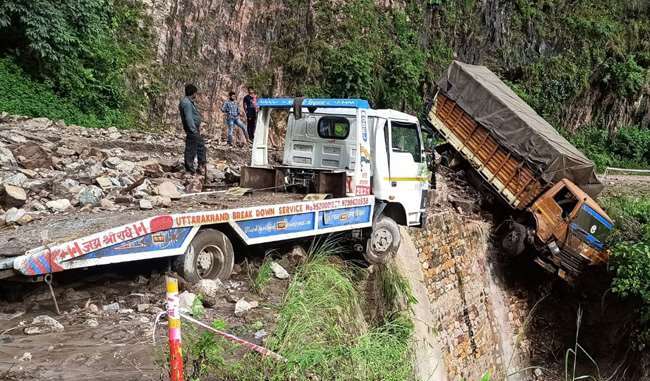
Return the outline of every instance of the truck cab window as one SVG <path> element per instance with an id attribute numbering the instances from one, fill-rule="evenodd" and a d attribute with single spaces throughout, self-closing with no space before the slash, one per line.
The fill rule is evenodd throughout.
<path id="1" fill-rule="evenodd" d="M 402 152 L 411 153 L 415 162 L 421 162 L 421 145 L 420 138 L 416 124 L 392 121 L 391 124 L 392 150 L 396 152 Z"/>
<path id="2" fill-rule="evenodd" d="M 554 199 L 559 206 L 562 210 L 562 218 L 568 217 L 575 207 L 578 201 L 574 195 L 570 192 L 568 188 L 564 187 L 559 192 L 555 194 Z"/>
<path id="3" fill-rule="evenodd" d="M 322 117 L 318 122 L 318 133 L 321 138 L 326 139 L 346 139 L 350 132 L 350 124 L 347 118 L 339 117 Z"/>

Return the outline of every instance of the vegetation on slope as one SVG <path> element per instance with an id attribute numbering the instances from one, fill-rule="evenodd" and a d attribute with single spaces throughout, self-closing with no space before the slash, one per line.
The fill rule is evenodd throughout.
<path id="1" fill-rule="evenodd" d="M 134 123 L 145 104 L 145 92 L 140 85 L 142 80 L 136 69 L 138 63 L 149 62 L 152 54 L 150 33 L 144 13 L 144 5 L 138 1 L 124 0 L 69 0 L 57 1 L 7 0 L 0 3 L 0 99 L 0 110 L 13 113 L 48 117 L 91 126 L 110 126 L 127 127 Z"/>
<path id="2" fill-rule="evenodd" d="M 640 301 L 640 308 L 639 312 L 640 324 L 635 338 L 640 347 L 650 344 L 650 196 L 611 196 L 604 200 L 608 213 L 615 221 L 617 225 L 615 232 L 611 236 L 612 255 L 610 263 L 614 272 L 614 279 L 612 285 L 613 291 L 623 297 L 634 297 Z"/>
<path id="3" fill-rule="evenodd" d="M 185 335 L 184 340 L 185 347 L 189 349 L 186 362 L 193 364 L 188 370 L 198 379 L 209 376 L 218 379 L 257 380 L 309 380 L 313 379 L 342 380 L 403 380 L 411 378 L 410 339 L 413 327 L 410 319 L 397 308 L 391 308 L 382 321 L 367 323 L 363 316 L 361 303 L 365 300 L 357 288 L 359 274 L 355 274 L 353 269 L 329 256 L 341 249 L 328 242 L 312 250 L 307 261 L 295 273 L 278 313 L 276 328 L 265 344 L 288 360 L 285 364 L 272 359 L 263 359 L 255 353 L 229 359 L 227 355 L 236 349 L 233 345 L 208 333 L 197 335 Z M 381 274 L 392 274 L 380 280 L 385 297 L 393 299 L 386 306 L 397 305 L 394 299 L 407 297 L 409 292 L 395 274 L 384 270 Z"/>

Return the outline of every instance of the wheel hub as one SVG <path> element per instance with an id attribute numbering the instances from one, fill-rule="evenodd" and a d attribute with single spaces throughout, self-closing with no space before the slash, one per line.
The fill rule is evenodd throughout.
<path id="1" fill-rule="evenodd" d="M 388 251 L 393 243 L 393 237 L 391 233 L 387 229 L 381 228 L 373 232 L 372 237 L 372 244 L 375 252 L 384 252 Z"/>
<path id="2" fill-rule="evenodd" d="M 215 267 L 221 267 L 224 261 L 224 255 L 220 248 L 216 246 L 212 245 L 208 245 L 202 249 L 197 258 L 197 267 L 198 273 L 201 278 L 208 276 L 215 271 Z"/>

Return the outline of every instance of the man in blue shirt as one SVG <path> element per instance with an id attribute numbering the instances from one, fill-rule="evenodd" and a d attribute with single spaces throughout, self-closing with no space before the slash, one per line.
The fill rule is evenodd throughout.
<path id="1" fill-rule="evenodd" d="M 235 125 L 239 127 L 242 131 L 244 135 L 246 140 L 246 144 L 250 143 L 249 136 L 246 127 L 243 123 L 239 118 L 241 113 L 238 105 L 236 101 L 236 94 L 232 90 L 229 94 L 229 99 L 226 101 L 224 103 L 221 110 L 225 115 L 226 119 L 227 131 L 227 144 L 232 146 L 233 140 L 233 131 Z"/>
<path id="2" fill-rule="evenodd" d="M 179 104 L 179 111 L 184 130 L 186 134 L 186 138 L 184 156 L 184 160 L 185 170 L 191 173 L 196 173 L 197 171 L 194 166 L 195 159 L 198 159 L 198 173 L 203 174 L 207 163 L 206 156 L 206 150 L 204 140 L 200 133 L 201 116 L 195 104 L 196 95 L 198 90 L 192 83 L 185 86 L 185 95 L 181 100 Z"/>

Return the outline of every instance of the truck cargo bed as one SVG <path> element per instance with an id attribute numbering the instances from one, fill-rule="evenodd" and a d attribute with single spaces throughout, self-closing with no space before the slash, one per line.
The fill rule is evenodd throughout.
<path id="1" fill-rule="evenodd" d="M 517 209 L 525 209 L 545 188 L 525 161 L 520 160 L 496 141 L 486 128 L 477 123 L 453 101 L 442 94 L 438 94 L 434 107 L 430 110 L 429 119 L 454 148 L 470 161 L 474 167 L 510 205 Z"/>

